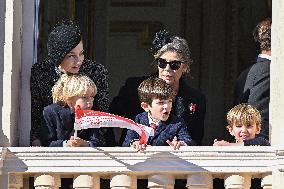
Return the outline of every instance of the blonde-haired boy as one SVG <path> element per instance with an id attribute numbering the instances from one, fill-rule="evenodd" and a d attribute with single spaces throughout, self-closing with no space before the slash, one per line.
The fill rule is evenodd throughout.
<path id="1" fill-rule="evenodd" d="M 259 111 L 254 107 L 248 104 L 243 103 L 236 106 L 231 109 L 227 114 L 227 120 L 228 124 L 227 128 L 230 134 L 235 137 L 235 139 L 236 143 L 231 143 L 223 140 L 219 141 L 215 138 L 213 146 L 227 146 L 238 145 L 242 146 L 257 145 L 265 146 L 270 145 L 268 141 L 263 137 L 258 134 L 260 134 L 261 126 L 261 116 Z"/>
<path id="2" fill-rule="evenodd" d="M 46 123 L 49 133 L 47 133 L 47 138 L 45 141 L 45 146 L 57 146 L 72 147 L 101 146 L 105 145 L 105 140 L 104 142 L 103 136 L 99 129 L 86 129 L 78 131 L 77 137 L 74 137 L 74 131 L 73 127 L 74 123 L 74 111 L 78 105 L 83 110 L 89 109 L 90 110 L 93 106 L 94 97 L 97 92 L 97 88 L 94 82 L 87 76 L 79 74 L 64 74 L 57 82 L 52 89 L 52 92 L 54 104 L 45 107 L 43 112 Z"/>
<path id="3" fill-rule="evenodd" d="M 64 106 L 68 105 L 72 110 L 78 106 L 76 105 L 80 105 L 81 109 L 91 109 L 93 105 L 94 96 L 97 94 L 97 88 L 94 82 L 87 76 L 79 74 L 75 74 L 69 75 L 65 74 L 61 76 L 61 77 L 52 89 L 53 102 Z M 78 104 L 80 101 L 81 98 L 81 102 L 86 102 Z"/>

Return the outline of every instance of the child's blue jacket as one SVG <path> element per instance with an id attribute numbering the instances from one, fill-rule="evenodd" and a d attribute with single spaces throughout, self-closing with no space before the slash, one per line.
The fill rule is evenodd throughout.
<path id="1" fill-rule="evenodd" d="M 175 116 L 171 115 L 167 121 L 163 122 L 162 120 L 155 130 L 154 135 L 155 136 L 150 136 L 147 143 L 148 145 L 157 146 L 167 146 L 169 145 L 165 142 L 168 140 L 172 141 L 175 136 L 176 136 L 178 140 L 185 142 L 188 145 L 194 145 L 196 144 L 188 133 L 186 127 L 186 125 L 183 119 Z M 140 139 L 138 133 L 132 130 L 127 130 L 127 134 L 122 146 L 130 146 L 131 142 L 136 139 Z M 149 126 L 148 112 L 144 112 L 142 113 L 137 115 L 135 119 L 135 122 L 141 124 L 148 126 Z"/>

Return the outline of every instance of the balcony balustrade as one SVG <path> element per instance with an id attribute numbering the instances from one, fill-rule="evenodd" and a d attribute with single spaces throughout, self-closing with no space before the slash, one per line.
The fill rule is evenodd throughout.
<path id="1" fill-rule="evenodd" d="M 281 177 L 283 177 L 284 157 L 284 148 L 252 146 L 248 147 L 219 147 L 205 146 L 183 147 L 179 150 L 173 150 L 169 147 L 165 146 L 163 147 L 148 147 L 145 152 L 138 152 L 131 148 L 126 147 L 102 148 L 63 148 L 27 147 L 16 147 L 0 148 L 1 153 L 0 166 L 0 188 L 19 189 L 24 189 L 28 188 L 28 178 L 33 177 L 35 189 L 58 189 L 61 185 L 61 178 L 73 178 L 73 188 L 78 189 L 99 189 L 100 185 L 101 179 L 110 179 L 110 188 L 115 189 L 136 189 L 138 179 L 148 179 L 148 188 L 153 189 L 173 189 L 176 179 L 185 179 L 187 189 L 209 189 L 213 188 L 213 179 L 216 178 L 224 179 L 224 188 L 229 189 L 249 189 L 251 185 L 251 178 L 262 178 L 261 186 L 265 189 L 271 189 L 273 184 L 273 189 L 284 188 L 281 184 Z"/>

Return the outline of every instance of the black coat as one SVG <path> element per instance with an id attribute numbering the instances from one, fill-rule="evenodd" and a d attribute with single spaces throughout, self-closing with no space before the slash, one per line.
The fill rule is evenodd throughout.
<path id="1" fill-rule="evenodd" d="M 46 124 L 48 128 L 48 132 L 46 133 L 46 137 L 44 143 L 48 145 L 46 146 L 53 147 L 62 147 L 63 145 L 63 141 L 71 139 L 69 138 L 74 135 L 74 115 L 68 107 L 64 107 L 57 104 L 52 104 L 46 107 L 45 106 L 43 113 Z M 86 140 L 84 141 L 89 141 L 90 146 L 92 147 L 105 146 L 105 141 L 103 137 L 102 133 L 99 128 L 97 129 L 90 128 L 88 129 L 84 129 L 77 131 L 77 136 L 80 138 Z"/>
<path id="2" fill-rule="evenodd" d="M 161 122 L 157 127 L 154 132 L 154 136 L 150 136 L 148 139 L 147 143 L 148 145 L 157 146 L 167 146 L 169 145 L 165 142 L 168 140 L 172 141 L 175 136 L 176 136 L 178 140 L 185 142 L 188 145 L 195 145 L 195 143 L 189 135 L 187 131 L 187 129 L 183 119 L 179 118 L 175 116 L 170 116 L 168 120 L 164 122 Z M 122 146 L 130 146 L 131 142 L 135 139 L 139 139 L 139 137 L 138 133 L 132 130 L 127 130 L 127 134 Z M 135 122 L 146 126 L 149 126 L 148 112 L 144 112 L 142 113 L 137 115 L 135 119 Z"/>
<path id="3" fill-rule="evenodd" d="M 242 72 L 237 80 L 235 87 L 234 100 L 234 105 L 242 103 L 247 103 L 255 107 L 260 111 L 262 118 L 262 127 L 261 131 L 260 136 L 269 139 L 269 111 L 270 89 L 270 60 L 263 58 L 257 58 L 257 62 L 247 69 Z M 250 145 L 253 145 L 253 141 L 249 141 Z M 255 140 L 255 145 L 259 144 Z M 246 146 L 246 141 L 245 144 Z"/>
<path id="4" fill-rule="evenodd" d="M 204 121 L 206 109 L 206 105 L 205 96 L 201 93 L 193 88 L 189 86 L 181 79 L 179 91 L 173 104 L 173 107 L 171 113 L 178 117 L 183 118 L 186 124 L 189 133 L 193 140 L 200 146 L 204 133 Z M 118 95 L 113 100 L 110 105 L 110 111 L 111 113 L 126 117 L 132 119 L 134 119 L 136 115 L 145 111 L 141 108 L 138 93 L 138 88 L 139 84 L 150 76 L 145 76 L 143 77 L 131 77 L 126 80 L 125 85 L 121 87 Z M 120 141 L 121 145 L 125 138 L 126 132 L 123 133 Z M 192 107 L 195 106 L 195 109 Z"/>
<path id="5" fill-rule="evenodd" d="M 30 83 L 31 97 L 31 132 L 30 134 L 31 138 L 31 142 L 36 139 L 44 140 L 46 137 L 47 128 L 42 114 L 44 107 L 53 103 L 52 94 L 51 90 L 54 85 L 62 74 L 49 59 L 44 60 L 44 61 L 37 63 L 32 66 L 31 73 Z M 88 76 L 94 81 L 97 87 L 98 91 L 96 96 L 95 96 L 93 109 L 103 111 L 107 111 L 109 103 L 109 93 L 108 72 L 106 68 L 101 64 L 85 59 L 80 69 L 80 73 L 86 74 Z M 47 144 L 41 144 L 46 146 Z"/>

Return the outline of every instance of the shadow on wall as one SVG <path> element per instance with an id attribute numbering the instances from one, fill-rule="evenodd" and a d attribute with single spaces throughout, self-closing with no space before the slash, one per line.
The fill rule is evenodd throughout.
<path id="1" fill-rule="evenodd" d="M 16 173 L 26 172 L 28 169 L 26 162 L 16 156 L 14 151 L 11 152 L 10 149 L 6 148 L 2 148 L 1 150 L 0 148 L 0 157 L 4 157 L 4 162 L 2 171 L 1 169 L 0 168 L 1 173 L 0 178 L 0 185 L 1 189 L 4 188 L 11 188 L 11 185 L 10 187 L 8 186 L 9 180 L 13 181 L 18 184 L 20 182 Z M 26 188 L 28 187 L 23 187 Z M 1 137 L 1 133 L 0 135 Z"/>
<path id="2" fill-rule="evenodd" d="M 0 126 L 0 147 L 4 147 L 9 146 L 9 141 L 7 137 L 6 138 L 6 134 L 5 136 L 2 130 L 2 126 Z"/>

